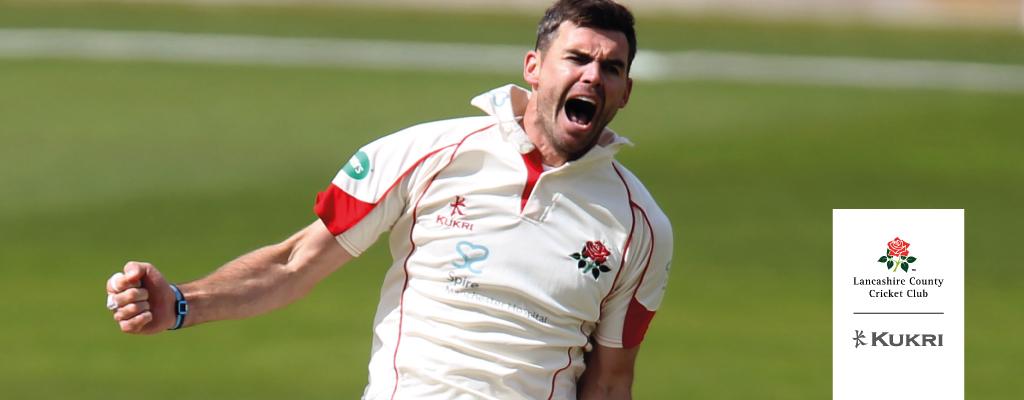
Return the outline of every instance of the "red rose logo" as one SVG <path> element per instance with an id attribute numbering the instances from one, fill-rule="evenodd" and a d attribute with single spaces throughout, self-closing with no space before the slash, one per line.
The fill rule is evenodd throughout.
<path id="1" fill-rule="evenodd" d="M 888 243 L 888 249 L 886 255 L 879 258 L 876 262 L 885 263 L 887 269 L 891 268 L 894 272 L 901 269 L 905 272 L 909 272 L 910 264 L 914 263 L 917 259 L 916 257 L 908 256 L 910 252 L 906 249 L 909 247 L 909 243 L 902 240 L 898 237 Z"/>
<path id="2" fill-rule="evenodd" d="M 585 245 L 580 252 L 570 254 L 569 257 L 576 261 L 578 267 L 584 275 L 591 274 L 596 281 L 602 273 L 610 272 L 611 268 L 605 265 L 610 252 L 600 241 L 587 241 Z"/>
<path id="3" fill-rule="evenodd" d="M 907 249 L 910 244 L 902 240 L 897 237 L 892 241 L 888 242 L 888 247 L 890 251 L 890 255 L 895 256 L 906 256 L 910 253 Z"/>
<path id="4" fill-rule="evenodd" d="M 588 241 L 582 254 L 585 257 L 589 258 L 597 263 L 602 264 L 607 260 L 607 256 L 611 254 L 600 241 L 594 242 Z"/>

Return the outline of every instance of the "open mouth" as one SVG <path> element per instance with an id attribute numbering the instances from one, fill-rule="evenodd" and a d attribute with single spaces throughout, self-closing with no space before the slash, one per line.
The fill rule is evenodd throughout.
<path id="1" fill-rule="evenodd" d="M 588 97 L 576 97 L 567 100 L 564 107 L 565 114 L 569 121 L 579 126 L 584 127 L 589 126 L 595 115 L 597 110 L 596 101 Z"/>

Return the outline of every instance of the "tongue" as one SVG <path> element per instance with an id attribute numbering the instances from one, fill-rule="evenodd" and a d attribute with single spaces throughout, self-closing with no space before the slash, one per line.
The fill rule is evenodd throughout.
<path id="1" fill-rule="evenodd" d="M 589 122 L 585 115 L 580 115 L 576 110 L 568 109 L 567 111 L 567 115 L 570 121 L 578 125 L 582 126 L 586 126 Z"/>

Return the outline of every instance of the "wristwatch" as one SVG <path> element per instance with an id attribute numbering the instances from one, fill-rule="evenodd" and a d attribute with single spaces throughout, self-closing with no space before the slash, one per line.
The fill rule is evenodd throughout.
<path id="1" fill-rule="evenodd" d="M 175 325 L 168 330 L 176 330 L 182 327 L 185 317 L 188 313 L 188 303 L 185 299 L 183 295 L 176 285 L 172 284 L 170 286 L 175 293 L 177 300 L 174 306 L 174 312 L 176 316 L 176 321 Z"/>

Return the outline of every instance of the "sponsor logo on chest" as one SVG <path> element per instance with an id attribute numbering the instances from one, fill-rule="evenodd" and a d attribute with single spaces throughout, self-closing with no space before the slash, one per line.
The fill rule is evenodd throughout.
<path id="1" fill-rule="evenodd" d="M 446 216 L 442 214 L 436 215 L 435 224 L 446 227 L 462 229 L 470 231 L 473 231 L 474 227 L 473 224 L 458 220 L 460 216 L 464 216 L 463 208 L 466 208 L 465 198 L 461 196 L 456 196 L 453 202 L 449 203 L 449 207 L 451 207 L 450 214 Z"/>

